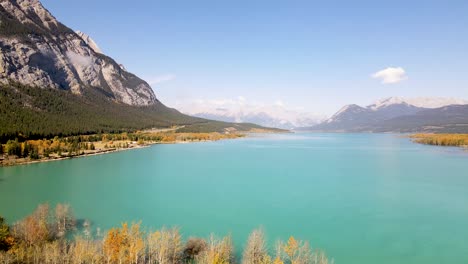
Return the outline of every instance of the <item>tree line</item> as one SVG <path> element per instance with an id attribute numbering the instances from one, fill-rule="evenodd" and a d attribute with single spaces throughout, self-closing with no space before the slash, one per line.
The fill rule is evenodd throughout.
<path id="1" fill-rule="evenodd" d="M 17 139 L 13 140 L 9 140 L 4 144 L 0 144 L 0 165 L 5 165 L 18 164 L 30 161 L 58 158 L 73 157 L 88 154 L 111 151 L 118 149 L 125 149 L 143 145 L 158 143 L 190 142 L 199 141 L 212 141 L 224 139 L 230 139 L 242 137 L 242 134 L 232 133 L 178 133 L 174 131 L 167 131 L 159 132 L 148 131 L 144 132 L 109 134 L 81 135 L 77 136 L 61 137 L 56 136 L 52 139 L 25 140 L 22 142 Z"/>
<path id="2" fill-rule="evenodd" d="M 140 223 L 123 223 L 120 227 L 112 228 L 104 234 L 92 234 L 90 222 L 84 221 L 79 226 L 69 205 L 59 204 L 52 210 L 48 204 L 41 204 L 32 214 L 9 227 L 0 216 L 0 263 L 8 264 L 12 263 L 59 263 L 82 264 L 86 263 L 131 264 L 149 263 L 166 264 L 190 263 L 199 264 L 229 264 L 233 263 L 252 264 L 327 264 L 332 263 L 321 250 L 313 250 L 307 242 L 291 237 L 286 241 L 279 241 L 273 250 L 268 249 L 263 229 L 255 229 L 250 235 L 246 243 L 240 261 L 236 256 L 231 236 L 219 237 L 212 235 L 208 239 L 193 237 L 184 240 L 177 228 L 148 231 L 143 230 Z M 74 238 L 69 239 L 72 234 Z"/>
<path id="3" fill-rule="evenodd" d="M 21 84 L 10 80 L 8 84 L 0 84 L 0 144 L 16 138 L 20 141 L 38 139 L 50 139 L 56 136 L 63 137 L 81 135 L 104 134 L 116 134 L 154 128 L 169 128 L 176 125 L 181 127 L 177 132 L 189 133 L 224 132 L 228 129 L 234 129 L 238 131 L 244 131 L 263 128 L 252 124 L 235 124 L 208 120 L 185 115 L 158 102 L 154 105 L 148 106 L 133 106 L 119 103 L 102 93 L 100 89 L 91 87 L 83 90 L 81 95 L 76 95 L 66 90 L 34 87 Z"/>
<path id="4" fill-rule="evenodd" d="M 168 108 L 160 103 L 150 106 L 132 106 L 116 102 L 93 88 L 85 89 L 82 95 L 74 95 L 70 91 L 48 88 L 31 87 L 11 81 L 8 85 L 0 84 L 0 142 L 4 143 L 9 140 L 17 138 L 21 141 L 25 139 L 38 139 L 79 135 L 84 135 L 104 133 L 110 133 L 133 132 L 137 130 L 157 127 L 166 128 L 175 125 L 188 125 L 200 122 L 207 122 L 205 120 L 184 115 L 173 109 Z"/>

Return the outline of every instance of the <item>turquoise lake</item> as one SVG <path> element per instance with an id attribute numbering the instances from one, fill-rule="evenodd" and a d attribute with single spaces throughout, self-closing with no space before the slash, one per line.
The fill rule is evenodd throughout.
<path id="1" fill-rule="evenodd" d="M 374 134 L 286 134 L 282 135 L 260 135 L 242 139 L 213 142 L 167 145 L 155 145 L 145 148 L 54 162 L 0 168 L 0 213 L 11 223 L 32 212 L 39 203 L 48 202 L 52 204 L 63 202 L 71 204 L 78 219 L 91 219 L 93 226 L 105 230 L 124 221 L 142 221 L 143 226 L 153 228 L 179 226 L 184 236 L 208 236 L 211 232 L 220 235 L 231 233 L 239 253 L 251 230 L 262 225 L 271 246 L 278 239 L 286 240 L 290 236 L 310 241 L 313 247 L 322 249 L 339 264 L 440 263 L 468 263 L 468 153 L 460 149 L 419 145 L 400 135 Z"/>

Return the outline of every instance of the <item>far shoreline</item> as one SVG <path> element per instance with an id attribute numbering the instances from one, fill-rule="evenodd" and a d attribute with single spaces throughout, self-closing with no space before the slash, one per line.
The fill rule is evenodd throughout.
<path id="1" fill-rule="evenodd" d="M 135 150 L 149 147 L 160 144 L 184 144 L 199 143 L 212 142 L 224 140 L 230 140 L 248 137 L 255 137 L 263 134 L 267 135 L 272 134 L 283 134 L 284 132 L 281 133 L 269 131 L 250 131 L 244 133 L 226 134 L 221 137 L 214 139 L 197 139 L 165 141 L 146 141 L 142 143 L 133 142 L 127 147 L 100 148 L 96 150 L 89 150 L 70 156 L 55 156 L 47 158 L 43 157 L 37 160 L 33 160 L 29 158 L 4 158 L 0 160 L 0 168 L 34 164 L 57 161 L 108 154 L 113 153 L 130 150 Z M 468 137 L 468 135 L 452 134 L 412 134 L 404 133 L 402 134 L 396 133 L 402 137 L 410 138 L 412 142 L 416 144 L 429 145 L 440 147 L 454 147 L 466 152 L 468 152 L 468 145 L 448 144 L 437 144 L 429 140 L 434 140 L 434 137 L 440 137 L 445 140 L 448 137 L 459 136 Z M 306 131 L 300 131 L 299 133 L 311 133 Z M 286 134 L 299 132 L 290 131 Z M 394 134 L 392 133 L 381 133 L 384 134 Z M 211 135 L 216 133 L 206 133 Z M 425 139 L 427 141 L 422 141 L 421 139 Z M 100 144 L 104 144 L 103 142 L 99 142 Z"/>
<path id="2" fill-rule="evenodd" d="M 161 145 L 168 144 L 166 145 L 177 144 L 181 144 L 202 143 L 219 141 L 224 140 L 233 140 L 237 138 L 222 138 L 224 139 L 212 140 L 203 140 L 183 141 L 179 140 L 170 142 L 148 142 L 143 145 L 136 145 L 131 147 L 125 148 L 115 148 L 104 150 L 106 149 L 100 149 L 94 152 L 79 154 L 71 156 L 56 157 L 50 158 L 43 158 L 36 160 L 24 159 L 24 161 L 20 161 L 21 159 L 13 159 L 11 163 L 0 163 L 0 168 L 5 167 L 13 167 L 17 166 L 26 165 L 36 164 L 50 162 L 68 160 L 77 158 L 81 158 L 101 155 L 114 153 L 132 150 L 136 150 L 150 147 L 154 145 Z M 249 134 L 243 134 L 240 138 L 245 137 Z M 255 132 L 251 134 L 256 134 Z"/>
<path id="3" fill-rule="evenodd" d="M 13 141 L 6 144 L 4 154 L 0 156 L 0 167 L 9 167 L 55 161 L 106 154 L 128 150 L 144 148 L 159 144 L 181 144 L 203 142 L 209 142 L 247 137 L 251 134 L 258 134 L 265 131 L 256 130 L 250 131 L 225 131 L 224 133 L 216 132 L 198 133 L 176 132 L 175 129 L 157 130 L 152 130 L 141 131 L 131 134 L 126 133 L 118 134 L 85 135 L 60 138 L 37 140 L 27 140 L 23 142 Z M 12 154 L 8 151 L 12 148 Z M 36 158 L 32 154 L 34 153 Z"/>

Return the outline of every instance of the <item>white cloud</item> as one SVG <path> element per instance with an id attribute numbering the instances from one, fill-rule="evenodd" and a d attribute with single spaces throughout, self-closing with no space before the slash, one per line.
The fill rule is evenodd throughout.
<path id="1" fill-rule="evenodd" d="M 389 67 L 387 68 L 377 72 L 372 75 L 372 78 L 379 79 L 380 79 L 383 84 L 393 84 L 398 83 L 407 79 L 409 79 L 408 78 L 405 71 L 402 67 Z"/>
<path id="2" fill-rule="evenodd" d="M 285 105 L 283 101 L 282 100 L 278 100 L 273 104 L 276 106 L 280 107 L 284 107 Z"/>
<path id="3" fill-rule="evenodd" d="M 171 81 L 177 78 L 175 74 L 164 74 L 166 75 L 161 75 L 150 78 L 149 79 L 148 77 L 146 81 L 151 85 L 156 85 L 165 82 Z"/>
<path id="4" fill-rule="evenodd" d="M 93 63 L 93 59 L 91 56 L 87 56 L 76 53 L 71 51 L 67 51 L 66 54 L 66 55 L 68 59 L 72 64 L 76 66 L 87 67 L 92 65 Z"/>

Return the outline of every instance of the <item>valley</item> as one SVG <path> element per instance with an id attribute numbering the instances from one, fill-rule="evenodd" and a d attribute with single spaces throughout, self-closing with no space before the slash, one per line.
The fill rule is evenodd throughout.
<path id="1" fill-rule="evenodd" d="M 468 174 L 468 110 L 467 45 L 468 5 L 463 3 L 396 1 L 230 1 L 0 0 L 0 264 L 387 264 L 404 263 L 417 264 L 468 263 Z"/>

